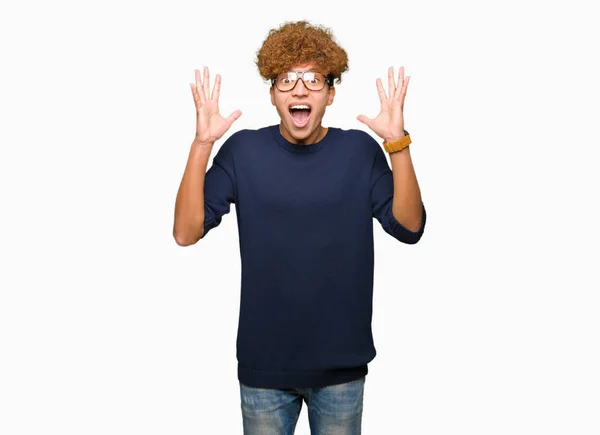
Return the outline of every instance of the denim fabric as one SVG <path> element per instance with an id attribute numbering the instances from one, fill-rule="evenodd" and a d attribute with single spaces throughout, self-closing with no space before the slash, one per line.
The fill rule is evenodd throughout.
<path id="1" fill-rule="evenodd" d="M 279 389 L 270 389 L 250 387 L 240 382 L 240 393 L 244 435 L 293 435 L 302 406 L 303 400 L 307 405 L 311 435 L 360 435 L 363 405 L 364 387 L 366 376 L 356 380 L 340 384 L 317 388 Z"/>

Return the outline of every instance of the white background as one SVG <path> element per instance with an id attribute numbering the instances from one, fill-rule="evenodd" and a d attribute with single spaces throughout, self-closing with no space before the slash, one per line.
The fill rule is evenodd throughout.
<path id="1" fill-rule="evenodd" d="M 368 130 L 355 116 L 376 116 L 379 105 L 374 79 L 386 78 L 387 66 L 404 66 L 411 78 L 405 105 L 405 121 L 412 138 L 411 152 L 428 214 L 427 230 L 418 245 L 404 245 L 391 238 L 374 220 L 376 254 L 373 329 L 377 356 L 369 365 L 364 397 L 363 434 L 442 434 L 600 434 L 600 383 L 597 177 L 599 84 L 597 16 L 581 2 L 423 2 L 273 2 L 251 5 L 240 2 L 120 2 L 23 2 L 3 5 L 0 11 L 1 68 L 0 73 L 0 170 L 2 197 L 0 300 L 0 432 L 4 434 L 242 434 L 235 342 L 239 310 L 240 259 L 234 207 L 200 244 L 182 249 L 172 238 L 174 202 L 195 130 L 195 112 L 189 85 L 194 79 L 193 69 L 206 65 L 223 76 L 221 107 L 224 116 L 239 108 L 244 113 L 223 139 L 235 131 L 279 122 L 253 60 L 269 30 L 289 20 L 307 19 L 330 28 L 349 55 L 350 65 L 323 125 Z M 296 433 L 309 434 L 308 416 L 304 405 Z"/>

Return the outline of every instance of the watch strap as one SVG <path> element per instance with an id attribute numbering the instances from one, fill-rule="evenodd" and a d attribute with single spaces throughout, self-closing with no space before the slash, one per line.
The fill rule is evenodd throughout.
<path id="1" fill-rule="evenodd" d="M 383 145 L 386 152 L 391 153 L 400 151 L 408 146 L 411 142 L 410 136 L 408 131 L 404 130 L 404 136 L 398 140 L 391 142 L 386 142 L 384 141 Z"/>

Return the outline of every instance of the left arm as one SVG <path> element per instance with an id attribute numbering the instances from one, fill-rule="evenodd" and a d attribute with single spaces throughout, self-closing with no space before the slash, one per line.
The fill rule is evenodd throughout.
<path id="1" fill-rule="evenodd" d="M 394 216 L 403 226 L 411 231 L 416 232 L 420 229 L 422 220 L 422 201 L 421 194 L 410 154 L 410 146 L 409 146 L 400 151 L 392 153 L 390 155 L 394 183 L 394 190 L 392 210 Z"/>
<path id="2" fill-rule="evenodd" d="M 408 146 L 400 151 L 390 153 L 390 157 L 393 175 L 393 201 L 392 210 L 394 218 L 408 230 L 416 232 L 421 228 L 423 213 L 423 207 L 420 189 L 416 176 Z M 405 136 L 404 131 L 403 107 L 407 88 L 410 76 L 404 77 L 404 67 L 400 67 L 397 86 L 394 79 L 393 66 L 388 69 L 388 96 L 384 89 L 380 78 L 377 79 L 376 83 L 381 104 L 381 110 L 376 118 L 370 119 L 363 115 L 358 115 L 357 119 L 365 124 L 379 136 L 387 142 L 392 142 Z"/>

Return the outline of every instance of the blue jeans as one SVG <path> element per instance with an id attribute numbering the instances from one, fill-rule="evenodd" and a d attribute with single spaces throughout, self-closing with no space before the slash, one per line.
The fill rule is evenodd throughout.
<path id="1" fill-rule="evenodd" d="M 311 435 L 360 435 L 363 405 L 364 384 L 366 375 L 359 379 L 345 383 L 317 388 L 279 389 L 270 389 L 250 387 L 240 382 L 240 393 L 244 435 L 293 435 L 302 406 L 304 400 L 307 405 Z"/>

